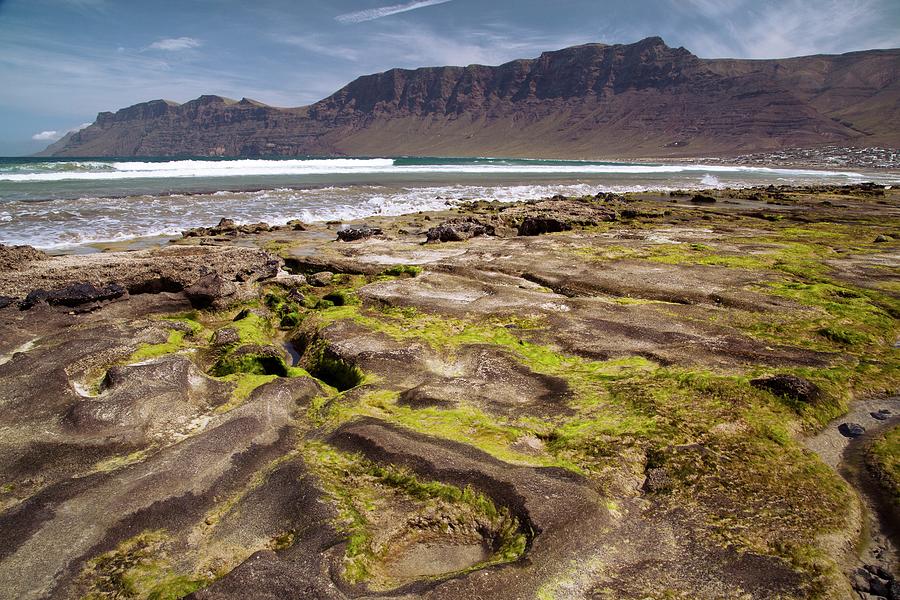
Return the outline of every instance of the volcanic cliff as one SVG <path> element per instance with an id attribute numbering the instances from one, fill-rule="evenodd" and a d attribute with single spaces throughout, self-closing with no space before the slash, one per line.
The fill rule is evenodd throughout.
<path id="1" fill-rule="evenodd" d="M 655 36 L 629 45 L 588 44 L 545 53 L 536 59 L 518 60 L 494 67 L 481 66 L 396 69 L 359 78 L 327 98 L 305 108 L 275 108 L 246 98 L 238 101 L 206 95 L 183 104 L 159 99 L 99 115 L 91 126 L 68 135 L 40 154 L 48 156 L 126 156 L 477 155 L 586 158 L 617 156 L 682 156 L 739 153 L 831 144 L 900 147 L 900 48 L 772 60 L 701 59 L 684 48 L 672 48 Z"/>

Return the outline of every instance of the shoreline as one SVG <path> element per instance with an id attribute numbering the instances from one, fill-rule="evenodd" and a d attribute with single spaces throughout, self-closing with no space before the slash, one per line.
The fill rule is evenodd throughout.
<path id="1" fill-rule="evenodd" d="M 721 195 L 727 200 L 732 197 L 739 199 L 744 196 L 758 192 L 765 192 L 773 187 L 786 192 L 801 190 L 822 192 L 847 186 L 822 184 L 803 185 L 781 184 L 777 186 L 758 186 L 754 185 L 709 187 L 697 186 L 674 190 L 664 189 L 651 189 L 623 193 L 639 198 L 677 198 L 686 194 Z M 50 246 L 32 245 L 52 255 L 73 255 L 122 250 L 131 250 L 158 247 L 177 242 L 180 236 L 171 232 L 146 236 L 138 235 L 119 240 L 99 240 L 64 246 L 56 245 Z M 308 224 L 351 223 L 360 222 L 370 219 L 378 219 L 384 216 L 376 213 L 358 218 L 342 219 L 338 217 L 307 221 Z M 197 192 L 162 194 L 152 197 L 185 197 L 213 195 L 217 193 L 249 193 L 271 191 L 264 188 L 257 190 L 231 190 L 208 193 Z M 481 199 L 477 198 L 449 198 L 441 198 L 446 202 L 448 209 Z M 311 186 L 292 188 L 279 188 L 273 191 L 296 191 L 301 192 L 310 190 L 327 189 L 332 186 Z M 504 206 L 518 203 L 527 203 L 537 201 L 540 197 L 521 199 L 506 203 L 496 200 L 485 200 L 499 203 Z M 265 223 L 276 230 L 284 225 L 281 221 L 288 222 L 285 218 L 275 223 Z M 400 217 L 423 212 L 410 207 L 411 211 L 394 215 Z M 250 219 L 236 219 L 239 225 L 266 221 L 254 221 Z M 224 210 L 215 220 L 234 217 Z M 131 196 L 112 196 L 99 199 L 126 199 Z M 559 188 L 564 189 L 574 184 L 568 183 L 560 183 Z M 603 186 L 597 185 L 600 194 L 607 193 Z M 868 185 L 862 183 L 849 185 L 849 187 Z M 214 223 L 210 222 L 201 226 L 211 227 Z M 886 189 L 890 189 L 892 185 L 885 185 Z M 898 183 L 900 183 L 900 173 L 898 173 Z M 502 190 L 505 186 L 496 186 Z M 433 209 L 425 208 L 426 212 Z"/>

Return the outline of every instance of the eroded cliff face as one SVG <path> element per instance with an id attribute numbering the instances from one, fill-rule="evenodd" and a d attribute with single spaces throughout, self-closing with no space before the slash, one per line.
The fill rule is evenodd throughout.
<path id="1" fill-rule="evenodd" d="M 898 110 L 900 51 L 894 50 L 764 61 L 702 60 L 683 48 L 670 48 L 658 37 L 627 45 L 589 44 L 546 53 L 535 59 L 513 61 L 497 67 L 482 66 L 397 69 L 358 78 L 331 96 L 305 108 L 276 108 L 246 99 L 238 101 L 207 95 L 183 104 L 158 100 L 99 115 L 95 123 L 46 149 L 45 154 L 58 156 L 201 155 L 237 156 L 329 154 L 498 155 L 589 158 L 593 157 L 722 154 L 824 144 L 900 145 L 900 131 L 889 116 Z"/>

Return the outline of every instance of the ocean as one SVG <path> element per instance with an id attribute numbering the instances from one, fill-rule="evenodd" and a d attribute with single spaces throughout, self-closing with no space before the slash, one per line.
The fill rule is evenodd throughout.
<path id="1" fill-rule="evenodd" d="M 844 184 L 862 182 L 897 183 L 895 174 L 692 164 L 664 164 L 480 158 L 397 158 L 197 159 L 64 159 L 0 158 L 0 243 L 30 245 L 57 253 L 96 251 L 97 244 L 148 238 L 162 242 L 188 228 L 214 225 L 223 216 L 242 223 L 263 221 L 275 226 L 296 218 L 307 222 L 361 219 L 375 215 L 395 215 L 448 208 L 458 202 L 476 199 L 520 201 L 559 194 L 576 195 L 615 192 L 792 184 Z"/>

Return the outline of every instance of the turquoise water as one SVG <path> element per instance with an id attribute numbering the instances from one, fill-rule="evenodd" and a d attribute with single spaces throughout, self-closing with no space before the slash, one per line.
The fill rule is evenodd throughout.
<path id="1" fill-rule="evenodd" d="M 839 184 L 878 180 L 880 176 L 856 171 L 826 171 L 730 166 L 477 158 L 379 158 L 223 159 L 197 158 L 162 159 L 60 159 L 0 158 L 0 242 L 66 250 L 85 244 L 153 236 L 175 236 L 186 228 L 213 224 L 225 215 L 241 222 L 265 221 L 275 225 L 297 218 L 309 221 L 364 218 L 373 215 L 391 215 L 446 208 L 461 200 L 479 198 L 518 201 L 557 194 L 592 194 L 603 191 L 630 191 L 780 184 Z"/>

